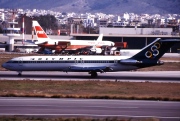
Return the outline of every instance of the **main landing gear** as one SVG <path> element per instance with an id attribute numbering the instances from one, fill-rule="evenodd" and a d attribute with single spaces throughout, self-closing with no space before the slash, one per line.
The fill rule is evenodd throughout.
<path id="1" fill-rule="evenodd" d="M 22 76 L 22 72 L 18 72 L 18 76 Z"/>
<path id="2" fill-rule="evenodd" d="M 91 77 L 94 78 L 98 76 L 97 72 L 96 71 L 92 71 L 88 73 L 91 74 Z"/>

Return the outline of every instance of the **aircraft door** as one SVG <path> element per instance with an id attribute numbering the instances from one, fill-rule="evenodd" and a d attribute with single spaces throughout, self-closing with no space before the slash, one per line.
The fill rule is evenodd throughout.
<path id="1" fill-rule="evenodd" d="M 80 63 L 83 64 L 84 64 L 84 60 L 80 60 Z"/>
<path id="2" fill-rule="evenodd" d="M 82 67 L 84 65 L 84 61 L 81 57 L 80 59 L 80 63 Z"/>
<path id="3" fill-rule="evenodd" d="M 22 67 L 23 61 L 23 59 L 20 59 L 18 63 L 20 67 L 21 65 Z"/>
<path id="4" fill-rule="evenodd" d="M 78 64 L 78 60 L 74 59 L 76 60 L 74 60 L 75 64 Z"/>
<path id="5" fill-rule="evenodd" d="M 116 58 L 114 61 L 114 65 L 117 65 L 118 61 Z"/>
<path id="6" fill-rule="evenodd" d="M 80 60 L 76 60 L 75 58 L 74 62 L 77 66 L 77 63 L 79 65 L 83 65 L 84 63 L 84 59 L 83 61 L 81 57 Z"/>

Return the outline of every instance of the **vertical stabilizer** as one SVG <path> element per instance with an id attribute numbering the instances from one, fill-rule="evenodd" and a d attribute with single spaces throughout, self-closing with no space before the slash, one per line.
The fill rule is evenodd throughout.
<path id="1" fill-rule="evenodd" d="M 157 60 L 161 58 L 174 44 L 180 42 L 180 40 L 176 39 L 168 39 L 162 40 L 161 38 L 157 38 L 157 39 L 145 47 L 138 53 L 132 57 L 131 58 L 139 60 L 145 60 L 143 59 L 150 60 Z"/>
<path id="2" fill-rule="evenodd" d="M 44 43 L 45 42 L 50 41 L 50 39 L 42 28 L 37 21 L 33 21 L 32 24 L 33 27 L 36 34 L 36 35 L 38 42 L 36 42 L 36 44 L 40 43 Z"/>
<path id="3" fill-rule="evenodd" d="M 102 41 L 103 37 L 103 34 L 100 34 L 97 40 L 98 41 Z"/>
<path id="4" fill-rule="evenodd" d="M 122 64 L 135 65 L 139 68 L 150 67 L 150 66 L 161 65 L 163 64 L 163 62 L 159 60 L 175 43 L 179 43 L 180 41 L 180 40 L 176 39 L 168 39 L 162 40 L 161 38 L 157 38 L 157 39 L 142 49 L 141 51 L 130 58 L 128 59 L 120 60 L 121 65 Z"/>

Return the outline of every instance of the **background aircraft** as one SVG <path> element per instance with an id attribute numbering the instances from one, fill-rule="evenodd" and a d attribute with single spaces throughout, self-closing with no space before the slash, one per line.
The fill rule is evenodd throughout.
<path id="1" fill-rule="evenodd" d="M 101 46 L 114 46 L 114 42 L 108 41 L 102 41 L 103 35 L 104 34 L 100 34 L 97 40 L 96 41 L 92 40 L 55 40 L 50 39 L 42 28 L 37 21 L 33 21 L 33 24 L 32 24 L 37 37 L 37 39 L 38 41 L 34 43 L 41 47 L 40 51 L 44 50 L 46 48 L 53 50 L 55 50 L 60 53 L 64 51 L 70 50 L 71 51 L 81 51 L 83 50 L 89 53 L 89 52 L 98 53 L 98 54 L 102 52 Z"/>
<path id="2" fill-rule="evenodd" d="M 97 77 L 97 72 L 101 72 L 102 73 L 106 72 L 125 71 L 131 70 L 148 67 L 159 65 L 163 64 L 163 62 L 159 60 L 163 55 L 163 54 L 169 50 L 171 46 L 173 46 L 175 43 L 180 42 L 180 40 L 174 39 L 170 39 L 162 40 L 158 37 L 156 40 L 145 47 L 139 52 L 131 57 L 125 56 L 109 56 L 111 55 L 105 56 L 74 56 L 27 56 L 14 58 L 3 64 L 1 66 L 5 68 L 12 71 L 17 71 L 21 76 L 22 71 L 54 71 L 75 72 L 89 72 L 90 75 L 91 73 L 91 77 Z"/>

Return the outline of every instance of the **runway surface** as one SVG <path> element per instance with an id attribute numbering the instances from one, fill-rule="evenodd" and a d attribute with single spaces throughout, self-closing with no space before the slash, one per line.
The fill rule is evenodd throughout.
<path id="1" fill-rule="evenodd" d="M 16 75 L 19 73 L 12 71 L 0 71 L 0 80 L 21 80 L 25 79 L 38 80 L 68 80 L 66 81 L 73 80 L 91 80 L 110 81 L 127 81 L 140 82 L 144 82 L 148 81 L 153 82 L 174 82 L 179 83 L 180 81 L 180 71 L 159 71 L 141 72 L 129 72 L 131 71 L 125 72 L 116 72 L 98 73 L 98 78 L 91 78 L 89 74 L 86 72 L 71 72 L 67 73 L 63 72 L 23 72 L 21 76 Z"/>
<path id="2" fill-rule="evenodd" d="M 180 119 L 180 102 L 175 102 L 167 101 L 169 102 L 161 101 L 141 101 L 133 100 L 135 101 L 125 100 L 106 100 L 98 99 L 100 100 L 94 99 L 63 99 L 41 98 L 16 98 L 0 97 L 0 115 L 11 115 L 36 116 L 44 116 L 42 117 L 52 116 L 79 117 L 77 116 L 86 117 L 104 117 L 102 118 L 109 117 L 124 117 L 145 118 L 154 117 L 159 119 L 166 120 L 175 120 L 179 121 Z"/>

